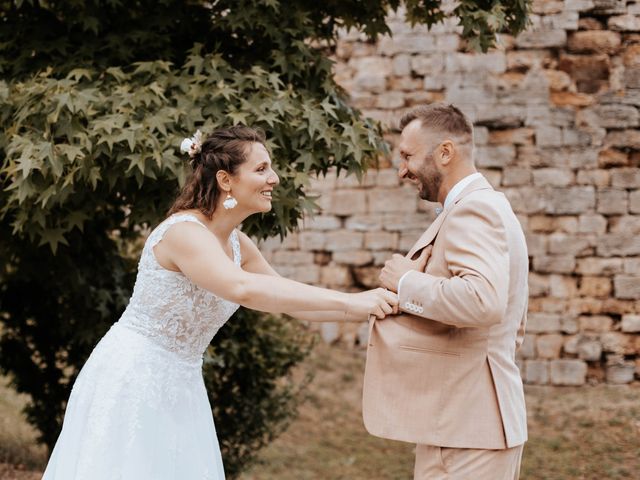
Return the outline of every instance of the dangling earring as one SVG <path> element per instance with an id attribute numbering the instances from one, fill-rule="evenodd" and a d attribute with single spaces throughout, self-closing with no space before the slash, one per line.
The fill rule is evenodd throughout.
<path id="1" fill-rule="evenodd" d="M 237 206 L 238 203 L 236 199 L 229 193 L 227 193 L 227 196 L 223 203 L 223 207 L 228 210 L 232 209 Z"/>

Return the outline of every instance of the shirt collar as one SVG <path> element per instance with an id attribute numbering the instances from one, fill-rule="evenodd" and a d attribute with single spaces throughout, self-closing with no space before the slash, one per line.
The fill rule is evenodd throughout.
<path id="1" fill-rule="evenodd" d="M 482 177 L 482 174 L 480 172 L 476 172 L 465 177 L 456 183 L 453 187 L 449 192 L 446 198 L 444 203 L 443 208 L 446 208 L 449 204 L 453 202 L 458 195 L 472 182 L 477 179 Z"/>

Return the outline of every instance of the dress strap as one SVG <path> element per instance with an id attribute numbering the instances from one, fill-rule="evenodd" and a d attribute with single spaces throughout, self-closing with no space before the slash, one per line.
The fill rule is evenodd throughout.
<path id="1" fill-rule="evenodd" d="M 231 240 L 232 248 L 234 259 L 234 263 L 237 265 L 241 265 L 241 250 L 238 235 L 237 229 L 233 229 L 231 236 Z"/>
<path id="2" fill-rule="evenodd" d="M 154 229 L 147 239 L 147 247 L 152 248 L 156 246 L 162 239 L 167 230 L 174 224 L 182 222 L 191 222 L 199 224 L 204 228 L 207 228 L 195 215 L 186 213 L 184 214 L 175 214 L 167 218 Z"/>

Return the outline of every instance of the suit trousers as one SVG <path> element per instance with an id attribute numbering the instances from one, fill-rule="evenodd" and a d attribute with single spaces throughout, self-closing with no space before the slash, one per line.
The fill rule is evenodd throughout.
<path id="1" fill-rule="evenodd" d="M 524 444 L 511 448 L 500 450 L 468 449 L 452 448 L 424 445 L 419 444 L 416 448 L 416 458 L 414 474 L 414 480 L 518 480 L 522 455 Z"/>

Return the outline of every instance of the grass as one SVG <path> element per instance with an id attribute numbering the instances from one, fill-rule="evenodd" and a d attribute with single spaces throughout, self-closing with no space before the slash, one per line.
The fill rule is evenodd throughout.
<path id="1" fill-rule="evenodd" d="M 343 480 L 411 479 L 413 467 L 413 445 L 375 438 L 365 432 L 361 419 L 360 400 L 364 360 L 364 352 L 319 344 L 306 362 L 316 373 L 298 417 L 284 434 L 260 453 L 259 462 L 242 476 L 241 480 Z M 623 386 L 600 385 L 577 388 L 527 387 L 526 392 L 528 409 L 529 439 L 524 452 L 521 480 L 629 480 L 640 471 L 640 384 Z M 43 449 L 34 447 L 35 434 L 25 423 L 18 413 L 24 399 L 6 388 L 0 387 L 0 460 L 0 478 L 10 480 L 36 480 L 45 462 Z"/>
<path id="2" fill-rule="evenodd" d="M 20 411 L 26 400 L 26 396 L 17 394 L 13 389 L 6 386 L 7 380 L 0 377 L 0 479 L 7 480 L 35 480 L 41 477 L 34 472 L 46 462 L 46 452 L 45 448 L 37 444 L 37 433 L 24 419 Z"/>
<path id="3" fill-rule="evenodd" d="M 319 343 L 309 359 L 315 372 L 315 378 L 307 393 L 307 399 L 300 409 L 299 416 L 287 431 L 261 454 L 259 463 L 249 472 L 242 476 L 242 480 L 276 479 L 281 480 L 346 479 L 407 479 L 413 475 L 413 445 L 389 441 L 371 436 L 363 428 L 360 407 L 364 360 L 364 352 L 343 349 Z"/>
<path id="4" fill-rule="evenodd" d="M 527 394 L 530 438 L 525 448 L 522 475 L 526 479 L 586 479 L 591 480 L 636 478 L 640 469 L 640 385 L 621 386 L 601 385 L 596 387 L 562 389 L 546 387 L 527 387 Z"/>

